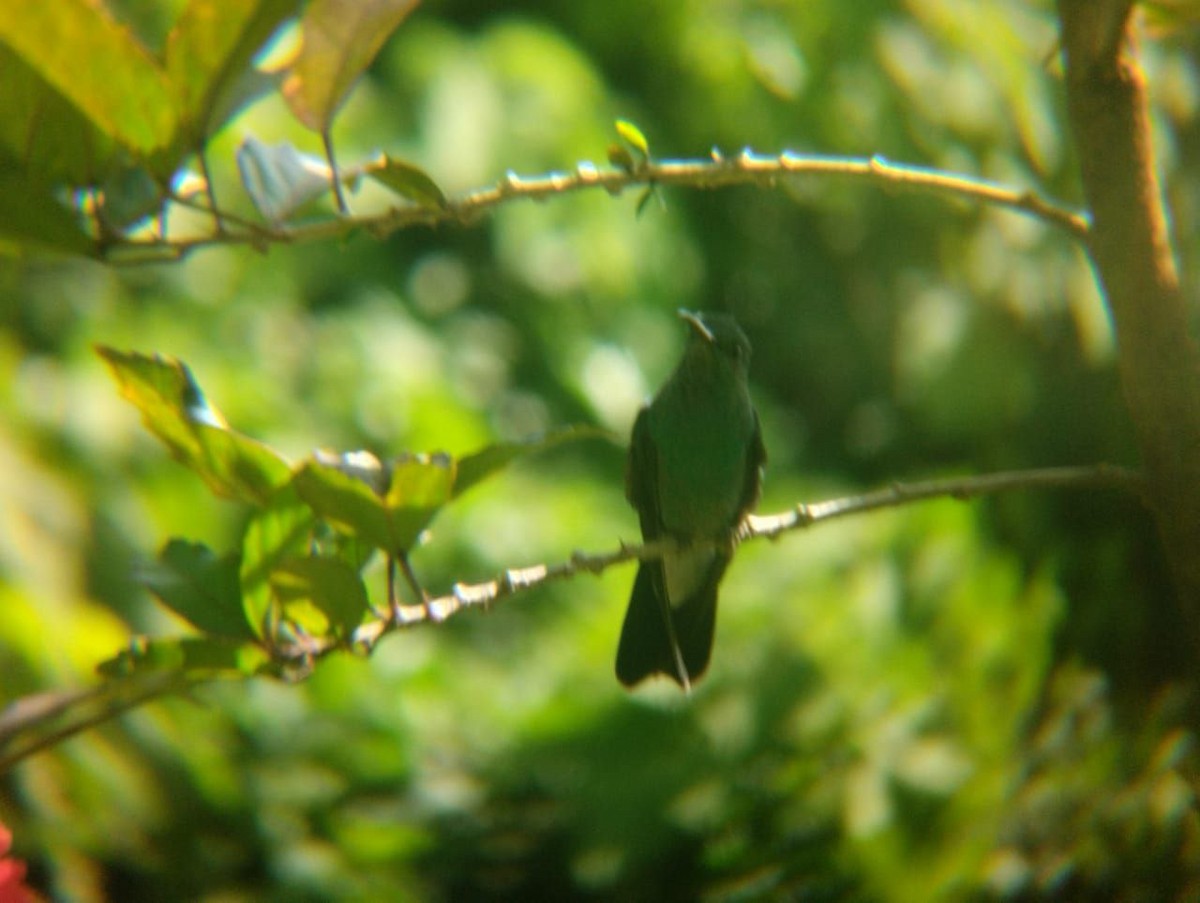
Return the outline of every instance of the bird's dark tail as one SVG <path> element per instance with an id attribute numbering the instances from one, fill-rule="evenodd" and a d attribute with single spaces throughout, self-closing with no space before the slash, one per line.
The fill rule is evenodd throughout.
<path id="1" fill-rule="evenodd" d="M 703 674 L 709 663 L 713 641 L 718 585 L 729 559 L 719 555 L 702 585 L 683 603 L 673 608 L 667 603 L 659 562 L 647 562 L 640 565 L 627 610 L 617 653 L 616 674 L 622 684 L 632 686 L 654 673 L 662 673 L 673 679 L 686 690 Z"/>

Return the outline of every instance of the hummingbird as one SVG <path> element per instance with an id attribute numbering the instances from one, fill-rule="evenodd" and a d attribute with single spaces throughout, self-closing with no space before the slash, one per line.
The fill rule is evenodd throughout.
<path id="1" fill-rule="evenodd" d="M 616 659 L 616 674 L 621 683 L 631 687 L 654 672 L 674 679 L 686 693 L 706 669 L 710 659 L 715 623 L 718 585 L 730 561 L 736 530 L 758 500 L 766 457 L 759 421 L 748 392 L 749 341 L 730 314 L 678 311 L 690 329 L 688 344 L 678 367 L 635 420 L 626 469 L 626 497 L 639 514 L 643 539 L 648 542 L 670 536 L 679 548 L 660 559 L 641 561 L 625 616 Z"/>

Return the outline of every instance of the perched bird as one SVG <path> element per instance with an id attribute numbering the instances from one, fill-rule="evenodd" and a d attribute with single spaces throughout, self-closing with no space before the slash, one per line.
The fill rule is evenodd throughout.
<path id="1" fill-rule="evenodd" d="M 641 562 L 624 621 L 616 661 L 616 675 L 623 685 L 632 686 L 653 673 L 667 674 L 687 692 L 708 666 L 713 641 L 718 585 L 731 558 L 733 533 L 758 500 L 765 454 L 757 415 L 747 389 L 750 344 L 735 320 L 727 314 L 679 312 L 692 331 L 681 364 L 635 420 L 626 471 L 626 496 L 639 515 L 643 538 L 648 542 L 668 535 L 681 543 L 678 550 L 660 559 Z"/>

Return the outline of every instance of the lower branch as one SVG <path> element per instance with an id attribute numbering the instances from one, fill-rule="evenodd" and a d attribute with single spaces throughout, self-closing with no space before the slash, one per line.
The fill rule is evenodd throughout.
<path id="1" fill-rule="evenodd" d="M 13 701 L 0 714 L 0 776 L 22 760 L 160 697 L 176 694 L 196 685 L 198 681 L 173 671 L 155 674 L 131 684 L 121 683 L 106 684 L 89 690 L 64 693 L 39 694 Z"/>
<path id="2" fill-rule="evenodd" d="M 797 505 L 792 510 L 772 515 L 749 515 L 739 532 L 738 540 L 775 539 L 783 533 L 837 518 L 942 497 L 964 500 L 1007 491 L 1054 488 L 1085 489 L 1105 488 L 1124 490 L 1143 497 L 1145 487 L 1140 473 L 1108 464 L 1087 466 L 1035 469 L 905 483 L 898 482 L 874 492 Z M 555 564 L 541 564 L 519 569 L 509 569 L 495 579 L 475 584 L 455 584 L 450 593 L 426 600 L 422 605 L 399 606 L 397 618 L 366 623 L 356 631 L 354 641 L 370 647 L 390 631 L 428 621 L 440 622 L 465 609 L 490 605 L 506 597 L 585 572 L 598 574 L 610 567 L 635 560 L 654 560 L 676 549 L 676 540 L 666 538 L 639 545 L 624 544 L 612 552 L 594 554 L 574 553 L 569 560 Z"/>
<path id="3" fill-rule="evenodd" d="M 1104 465 L 1039 469 L 894 484 L 873 492 L 798 505 L 783 513 L 747 517 L 735 540 L 775 539 L 788 531 L 810 527 L 833 519 L 940 497 L 964 499 L 1010 491 L 1036 489 L 1118 489 L 1144 497 L 1144 482 L 1141 474 L 1118 466 Z M 0 712 L 0 775 L 32 755 L 159 697 L 186 691 L 204 681 L 179 671 L 155 672 L 140 679 L 115 682 L 84 691 L 40 694 L 17 700 Z M 466 609 L 490 605 L 510 596 L 585 572 L 598 574 L 613 566 L 636 560 L 655 560 L 679 547 L 673 538 L 638 545 L 622 544 L 616 550 L 598 554 L 574 553 L 568 561 L 507 570 L 495 579 L 475 584 L 455 584 L 450 593 L 415 605 L 396 605 L 381 617 L 357 628 L 350 644 L 370 649 L 389 632 L 423 623 L 438 623 Z M 311 637 L 271 649 L 277 664 L 294 668 L 300 678 L 310 673 L 317 660 L 345 648 L 345 644 Z M 697 541 L 727 545 L 729 539 Z"/>

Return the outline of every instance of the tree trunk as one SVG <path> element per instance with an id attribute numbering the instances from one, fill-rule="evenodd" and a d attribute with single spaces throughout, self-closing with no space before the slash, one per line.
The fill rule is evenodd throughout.
<path id="1" fill-rule="evenodd" d="M 1089 253 L 1112 316 L 1119 350 L 1119 369 L 1125 396 L 1134 423 L 1148 485 L 1148 498 L 1171 566 L 1181 605 L 1196 643 L 1200 644 L 1200 357 L 1190 332 L 1188 309 L 1180 287 L 1153 156 L 1145 77 L 1135 58 L 1132 4 L 1129 0 L 1058 0 L 1069 118 L 1091 221 Z"/>

